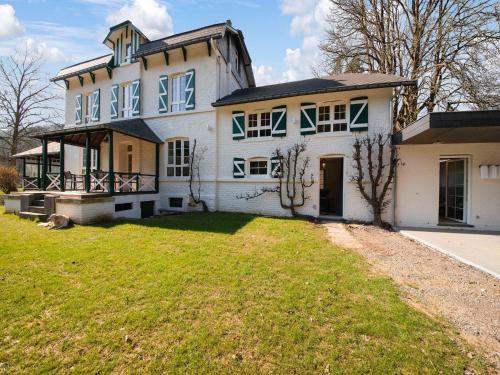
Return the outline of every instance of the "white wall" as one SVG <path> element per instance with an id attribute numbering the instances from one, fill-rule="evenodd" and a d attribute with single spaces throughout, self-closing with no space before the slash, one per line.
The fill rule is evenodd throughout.
<path id="1" fill-rule="evenodd" d="M 369 133 L 388 132 L 391 126 L 390 98 L 392 89 L 372 90 L 314 95 L 223 107 L 218 110 L 218 165 L 217 208 L 223 211 L 241 211 L 272 215 L 289 215 L 289 211 L 281 208 L 277 194 L 268 194 L 252 200 L 236 199 L 237 195 L 247 192 L 251 193 L 263 186 L 275 186 L 278 180 L 267 177 L 246 177 L 242 179 L 233 179 L 233 157 L 240 157 L 246 160 L 255 157 L 264 157 L 269 158 L 277 147 L 284 149 L 297 142 L 307 141 L 307 154 L 312 162 L 308 172 L 313 174 L 316 183 L 308 190 L 309 199 L 299 213 L 315 216 L 319 216 L 319 179 L 320 161 L 321 157 L 336 156 L 344 157 L 344 219 L 371 220 L 371 214 L 363 199 L 362 200 L 353 183 L 348 180 L 353 173 L 352 162 L 352 146 L 356 136 L 365 136 L 367 132 L 321 133 L 304 137 L 300 135 L 300 102 L 322 102 L 345 101 L 348 107 L 349 99 L 362 95 L 367 95 L 369 99 Z M 232 140 L 232 111 L 268 110 L 279 105 L 287 105 L 287 136 L 283 138 L 247 139 L 238 141 Z M 386 220 L 391 220 L 391 210 L 387 210 Z"/>
<path id="2" fill-rule="evenodd" d="M 396 224 L 400 226 L 419 227 L 436 227 L 439 219 L 439 161 L 441 157 L 458 156 L 466 156 L 469 160 L 469 184 L 467 212 L 467 223 L 473 225 L 475 229 L 490 230 L 500 230 L 500 180 L 480 179 L 479 165 L 484 164 L 500 164 L 500 143 L 487 143 L 485 144 L 442 144 L 420 145 L 404 145 L 399 147 L 399 153 L 402 163 L 397 171 L 396 206 Z"/>

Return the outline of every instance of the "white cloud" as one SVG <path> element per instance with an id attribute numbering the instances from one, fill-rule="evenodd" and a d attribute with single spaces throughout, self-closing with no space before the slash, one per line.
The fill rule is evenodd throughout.
<path id="1" fill-rule="evenodd" d="M 49 46 L 46 42 L 32 38 L 27 38 L 24 40 L 24 44 L 28 50 L 32 51 L 41 57 L 44 61 L 49 62 L 58 62 L 67 60 L 67 59 L 64 53 L 60 48 L 53 46 Z"/>
<path id="2" fill-rule="evenodd" d="M 268 85 L 280 82 L 280 77 L 274 72 L 272 67 L 264 65 L 260 65 L 258 66 L 254 65 L 252 66 L 257 86 Z"/>
<path id="3" fill-rule="evenodd" d="M 15 15 L 15 10 L 11 5 L 7 4 L 2 4 L 0 7 L 0 38 L 11 37 L 9 38 L 22 34 L 24 31 L 24 27 L 20 22 Z"/>
<path id="4" fill-rule="evenodd" d="M 331 4 L 330 0 L 282 0 L 281 5 L 281 10 L 283 14 L 293 16 L 290 25 L 290 34 L 302 37 L 302 45 L 297 48 L 286 48 L 284 58 L 286 69 L 283 75 L 283 80 L 288 81 L 309 78 L 312 76 L 313 68 L 320 60 L 321 56 L 319 46 L 327 27 L 327 18 L 330 12 Z"/>
<path id="5" fill-rule="evenodd" d="M 150 39 L 156 39 L 170 35 L 173 33 L 173 22 L 166 5 L 157 0 L 132 0 L 121 7 L 118 11 L 114 10 L 110 11 L 107 17 L 107 23 L 111 26 L 118 24 L 126 20 L 130 20 L 135 25 Z"/>

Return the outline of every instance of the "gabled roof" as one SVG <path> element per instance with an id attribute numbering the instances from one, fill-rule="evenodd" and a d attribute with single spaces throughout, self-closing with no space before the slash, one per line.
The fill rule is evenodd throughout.
<path id="1" fill-rule="evenodd" d="M 408 86 L 412 86 L 418 83 L 413 80 L 409 80 L 403 77 L 379 73 L 349 73 L 324 77 L 264 86 L 239 89 L 212 104 L 214 107 L 253 102 L 269 100 L 297 96 L 336 92 L 360 90 L 389 87 Z"/>
<path id="2" fill-rule="evenodd" d="M 60 70 L 56 76 L 51 79 L 52 83 L 53 82 L 61 80 L 74 76 L 90 72 L 107 67 L 111 67 L 111 63 L 113 59 L 113 54 L 109 54 L 92 59 L 76 64 L 64 68 Z"/>
<path id="3" fill-rule="evenodd" d="M 104 44 L 111 48 L 111 46 L 107 43 L 110 42 L 110 37 L 113 32 L 120 29 L 125 27 L 126 28 L 128 27 L 132 28 L 145 39 L 149 42 L 149 38 L 139 29 L 129 20 L 125 21 L 111 27 L 110 28 L 108 33 L 104 40 L 103 39 L 103 44 Z"/>

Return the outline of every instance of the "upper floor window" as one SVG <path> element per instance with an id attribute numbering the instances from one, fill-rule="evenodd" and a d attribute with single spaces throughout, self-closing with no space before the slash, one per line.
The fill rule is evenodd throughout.
<path id="1" fill-rule="evenodd" d="M 347 119 L 346 104 L 336 104 L 334 105 L 322 105 L 318 107 L 318 114 L 317 131 L 318 133 L 329 132 L 338 132 L 347 131 L 348 128 L 347 123 Z"/>
<path id="2" fill-rule="evenodd" d="M 126 44 L 126 51 L 125 62 L 131 62 L 132 54 L 132 47 L 131 43 L 127 43 L 129 44 Z"/>
<path id="3" fill-rule="evenodd" d="M 172 112 L 177 112 L 185 110 L 186 79 L 186 75 L 182 75 L 174 76 L 172 79 L 172 95 L 171 108 Z"/>
<path id="4" fill-rule="evenodd" d="M 257 176 L 267 175 L 268 173 L 268 163 L 267 159 L 251 159 L 249 162 L 249 167 L 250 175 Z"/>
<path id="5" fill-rule="evenodd" d="M 124 118 L 128 118 L 132 117 L 133 107 L 132 98 L 133 94 L 132 93 L 132 89 L 133 85 L 131 83 L 129 84 L 125 84 L 122 88 L 122 117 Z"/>
<path id="6" fill-rule="evenodd" d="M 174 176 L 176 177 L 189 176 L 189 157 L 190 155 L 189 140 L 183 139 L 176 139 L 167 142 L 167 176 L 171 177 Z"/>
<path id="7" fill-rule="evenodd" d="M 235 53 L 235 64 L 237 72 L 240 73 L 240 62 L 239 53 L 237 50 Z"/>
<path id="8" fill-rule="evenodd" d="M 90 94 L 85 95 L 85 115 L 84 120 L 86 124 L 91 122 L 92 104 L 92 93 L 88 93 Z"/>
<path id="9" fill-rule="evenodd" d="M 253 113 L 249 114 L 248 119 L 248 125 L 247 136 L 248 138 L 265 137 L 271 136 L 271 112 L 261 112 L 259 113 Z"/>

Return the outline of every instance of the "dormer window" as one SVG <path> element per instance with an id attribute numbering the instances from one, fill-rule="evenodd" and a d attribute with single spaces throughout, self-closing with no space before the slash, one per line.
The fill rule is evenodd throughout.
<path id="1" fill-rule="evenodd" d="M 130 64 L 132 57 L 132 47 L 131 43 L 128 43 L 126 46 L 126 51 L 125 62 L 129 62 Z"/>

